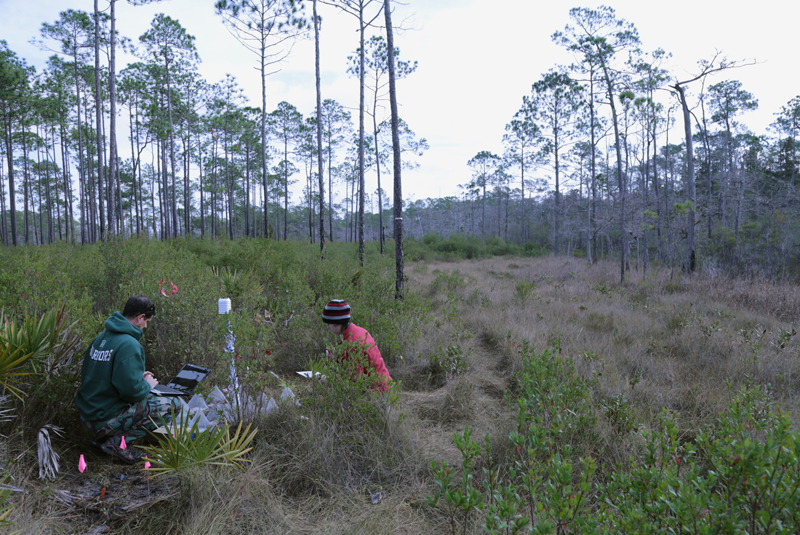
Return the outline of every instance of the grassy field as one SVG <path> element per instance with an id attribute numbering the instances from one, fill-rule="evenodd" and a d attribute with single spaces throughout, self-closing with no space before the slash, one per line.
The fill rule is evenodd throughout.
<path id="1" fill-rule="evenodd" d="M 19 269 L 3 276 L 16 280 L 3 296 L 5 304 L 30 302 L 28 312 L 40 313 L 55 296 L 69 303 L 79 323 L 75 328 L 87 342 L 106 313 L 127 293 L 152 291 L 159 279 L 173 280 L 181 290 L 172 301 L 159 300 L 160 312 L 144 342 L 158 372 L 201 352 L 200 364 L 225 367 L 217 350 L 224 330 L 214 327 L 216 297 L 226 291 L 240 307 L 232 322 L 240 334 L 241 357 L 253 360 L 247 375 L 250 391 L 276 394 L 287 384 L 295 390 L 302 406 L 284 405 L 280 414 L 251 422 L 259 429 L 244 470 L 206 467 L 182 470 L 165 478 L 149 479 L 141 469 L 119 466 L 92 452 L 68 401 L 45 411 L 34 409 L 48 400 L 16 402 L 17 422 L 4 424 L 3 460 L 9 485 L 25 492 L 11 492 L 8 533 L 257 533 L 336 534 L 526 533 L 534 525 L 537 533 L 696 533 L 678 512 L 627 514 L 646 501 L 634 480 L 646 473 L 675 490 L 688 483 L 725 497 L 750 492 L 715 465 L 712 443 L 745 436 L 754 444 L 769 444 L 780 416 L 788 423 L 783 482 L 789 482 L 784 501 L 797 498 L 800 407 L 800 361 L 795 331 L 800 305 L 800 287 L 702 274 L 689 278 L 658 267 L 645 274 L 632 272 L 624 286 L 618 285 L 618 265 L 607 261 L 591 266 L 581 259 L 504 257 L 453 262 L 417 261 L 406 265 L 408 295 L 399 303 L 391 295 L 393 263 L 371 251 L 366 268 L 360 269 L 344 244 L 325 261 L 288 247 L 161 245 L 134 244 L 80 250 L 78 260 L 59 248 L 49 253 L 4 253 Z M 394 400 L 372 400 L 353 387 L 313 385 L 295 376 L 334 342 L 317 318 L 323 304 L 335 296 L 350 300 L 355 322 L 372 332 L 398 385 Z M 62 473 L 53 481 L 38 481 L 33 437 L 46 418 L 68 429 L 67 437 L 53 441 L 62 458 Z M 772 499 L 772 514 L 792 533 L 798 528 L 796 512 Z M 434 507 L 430 501 L 444 488 L 475 491 L 462 507 L 442 495 Z M 701 505 L 689 515 L 708 523 L 719 512 L 711 505 Z M 780 533 L 774 521 L 754 520 L 752 533 Z M 75 388 L 67 374 L 57 392 L 67 401 Z M 79 453 L 85 454 L 91 470 L 79 475 L 75 466 Z M 616 491 L 625 507 L 610 508 L 604 494 Z M 732 466 L 739 464 L 736 442 L 725 442 Z M 52 278 L 39 285 L 29 280 L 44 272 Z M 130 258 L 147 254 L 151 261 L 141 265 Z M 741 533 L 733 524 L 719 532 Z M 722 473 L 712 484 L 702 478 Z M 92 276 L 97 261 L 106 266 Z M 78 280 L 90 281 L 80 293 Z M 591 458 L 594 470 L 580 463 Z"/>

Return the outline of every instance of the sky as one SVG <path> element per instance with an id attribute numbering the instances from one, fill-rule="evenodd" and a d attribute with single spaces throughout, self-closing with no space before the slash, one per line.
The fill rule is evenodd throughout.
<path id="1" fill-rule="evenodd" d="M 551 41 L 551 35 L 568 24 L 571 7 L 595 7 L 599 4 L 569 0 L 404 0 L 394 11 L 395 44 L 400 50 L 400 59 L 419 61 L 416 72 L 398 83 L 399 114 L 419 137 L 427 139 L 430 149 L 418 160 L 419 168 L 403 172 L 403 196 L 408 200 L 457 195 L 473 174 L 466 162 L 480 151 L 503 152 L 502 135 L 534 82 L 557 64 L 569 64 L 574 58 Z M 780 108 L 800 92 L 796 52 L 796 23 L 800 16 L 800 3 L 777 0 L 672 0 L 668 2 L 642 2 L 638 0 L 607 1 L 619 17 L 636 25 L 645 51 L 661 48 L 673 55 L 664 66 L 678 79 L 687 79 L 697 72 L 696 61 L 711 58 L 717 51 L 731 60 L 756 60 L 755 65 L 713 75 L 708 84 L 735 78 L 759 100 L 759 109 L 739 118 L 756 134 L 765 134 Z M 256 57 L 235 40 L 214 13 L 213 0 L 169 0 L 136 8 L 123 1 L 117 3 L 118 31 L 136 42 L 158 12 L 176 19 L 196 38 L 201 73 L 210 83 L 222 80 L 228 72 L 236 77 L 253 107 L 261 100 Z M 358 47 L 357 19 L 330 6 L 318 6 L 323 20 L 321 34 L 322 97 L 334 99 L 350 110 L 357 124 L 358 81 L 347 74 L 347 59 Z M 41 70 L 51 52 L 43 51 L 28 42 L 38 36 L 42 22 L 56 22 L 60 11 L 70 8 L 92 12 L 93 2 L 86 0 L 39 0 L 32 2 L 0 0 L 0 35 L 18 55 Z M 285 99 L 308 117 L 315 107 L 313 38 L 298 41 L 279 72 L 268 77 L 267 106 L 270 111 Z M 683 124 L 679 122 L 670 134 L 670 142 L 681 142 Z M 376 190 L 375 176 L 367 174 L 367 192 Z M 118 71 L 133 57 L 118 58 Z M 551 172 L 545 168 L 536 171 L 543 177 Z M 108 6 L 107 0 L 100 0 L 100 10 Z M 391 193 L 391 184 L 382 183 L 383 188 Z M 119 139 L 124 148 L 128 139 Z"/>

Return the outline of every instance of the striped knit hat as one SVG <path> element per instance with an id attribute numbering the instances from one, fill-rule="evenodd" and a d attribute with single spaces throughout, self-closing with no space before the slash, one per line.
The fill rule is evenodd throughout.
<path id="1" fill-rule="evenodd" d="M 329 302 L 325 307 L 322 316 L 322 321 L 329 324 L 339 324 L 346 325 L 350 323 L 351 317 L 350 315 L 351 309 L 347 302 L 343 300 L 335 299 Z"/>

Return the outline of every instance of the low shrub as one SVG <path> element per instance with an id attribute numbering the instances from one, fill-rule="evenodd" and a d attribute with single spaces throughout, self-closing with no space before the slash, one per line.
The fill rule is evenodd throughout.
<path id="1" fill-rule="evenodd" d="M 542 256 L 549 253 L 547 246 L 528 242 L 524 247 L 507 242 L 498 236 L 491 236 L 484 239 L 477 236 L 460 233 L 455 233 L 445 237 L 435 233 L 428 233 L 418 240 L 410 238 L 404 240 L 404 255 L 410 261 L 457 261 L 467 259 L 477 259 L 495 256 Z"/>
<path id="2" fill-rule="evenodd" d="M 515 299 L 520 303 L 525 303 L 531 295 L 534 295 L 534 291 L 536 288 L 536 284 L 532 282 L 526 281 L 518 281 L 515 285 Z"/>
<path id="3" fill-rule="evenodd" d="M 680 431 L 674 414 L 664 409 L 654 430 L 635 424 L 627 400 L 621 396 L 604 400 L 604 415 L 625 432 L 639 430 L 641 439 L 629 464 L 598 471 L 591 437 L 594 417 L 588 401 L 590 384 L 575 376 L 570 360 L 547 352 L 534 353 L 526 346 L 525 369 L 520 381 L 518 428 L 509 438 L 516 447 L 513 465 L 498 464 L 492 455 L 490 436 L 481 443 L 471 440 L 469 427 L 453 439 L 463 458 L 460 475 L 443 462 L 432 465 L 437 490 L 429 500 L 430 506 L 443 507 L 452 535 L 477 523 L 488 533 L 624 533 L 628 534 L 695 533 L 792 533 L 800 524 L 796 504 L 800 493 L 800 432 L 792 429 L 789 417 L 774 409 L 770 389 L 749 381 L 731 400 L 728 409 L 691 437 Z M 479 465 L 483 474 L 473 473 Z"/>
<path id="4" fill-rule="evenodd" d="M 460 345 L 450 345 L 445 348 L 439 347 L 429 356 L 427 372 L 429 383 L 435 387 L 441 387 L 456 376 L 465 373 L 469 368 Z"/>

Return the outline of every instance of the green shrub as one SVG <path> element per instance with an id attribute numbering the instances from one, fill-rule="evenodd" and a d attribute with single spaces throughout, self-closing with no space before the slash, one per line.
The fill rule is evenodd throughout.
<path id="1" fill-rule="evenodd" d="M 464 276 L 458 269 L 450 271 L 442 271 L 434 272 L 436 275 L 429 288 L 430 295 L 435 295 L 441 293 L 454 292 L 466 288 L 467 284 Z"/>
<path id="2" fill-rule="evenodd" d="M 522 255 L 529 257 L 540 257 L 547 256 L 550 252 L 549 247 L 545 244 L 538 244 L 528 241 L 523 247 Z"/>
<path id="3" fill-rule="evenodd" d="M 536 287 L 535 283 L 527 281 L 518 281 L 515 286 L 515 298 L 518 302 L 523 303 L 533 294 Z"/>
<path id="4" fill-rule="evenodd" d="M 466 533 L 473 511 L 483 518 L 482 528 L 488 533 L 619 533 L 632 534 L 737 533 L 786 534 L 795 532 L 800 524 L 796 503 L 800 494 L 800 432 L 791 428 L 790 417 L 774 410 L 770 390 L 750 382 L 734 397 L 726 411 L 691 438 L 679 431 L 674 415 L 665 410 L 659 418 L 656 430 L 641 430 L 642 443 L 628 465 L 619 465 L 598 477 L 590 443 L 594 419 L 588 401 L 591 384 L 576 376 L 571 361 L 548 352 L 535 353 L 525 344 L 524 372 L 519 382 L 518 430 L 509 436 L 517 451 L 512 466 L 500 466 L 491 455 L 489 436 L 482 445 L 469 439 L 469 430 L 453 438 L 463 457 L 461 483 L 444 463 L 432 465 L 437 491 L 428 503 L 436 507 L 444 497 L 451 533 L 456 534 L 459 520 Z M 625 433 L 634 430 L 627 400 L 620 396 L 603 401 L 605 415 Z M 484 494 L 479 494 L 473 482 L 473 469 L 482 465 Z"/>
<path id="5" fill-rule="evenodd" d="M 595 418 L 591 409 L 592 405 L 590 383 L 577 374 L 572 358 L 548 349 L 538 354 L 527 341 L 523 341 L 521 349 L 522 369 L 517 373 L 520 386 L 518 398 L 517 433 L 522 441 L 536 433 L 544 433 L 546 439 L 557 446 L 568 445 L 575 447 L 582 444 L 582 449 L 587 450 L 594 446 L 596 439 L 594 435 Z"/>
<path id="6" fill-rule="evenodd" d="M 404 253 L 406 260 L 425 260 L 452 261 L 514 255 L 541 256 L 547 253 L 547 248 L 530 243 L 523 247 L 509 243 L 496 236 L 491 236 L 484 239 L 476 236 L 459 233 L 450 234 L 447 238 L 434 233 L 428 233 L 418 241 L 412 238 L 404 240 Z"/>
<path id="7" fill-rule="evenodd" d="M 447 383 L 451 379 L 456 376 L 465 373 L 469 367 L 465 359 L 460 345 L 450 345 L 445 348 L 439 347 L 428 357 L 428 380 L 434 387 L 439 387 Z"/>
<path id="8" fill-rule="evenodd" d="M 671 281 L 666 281 L 663 285 L 662 290 L 664 293 L 671 294 L 680 293 L 685 291 L 685 287 L 683 283 L 679 281 L 675 281 L 669 280 Z"/>
<path id="9" fill-rule="evenodd" d="M 427 499 L 429 506 L 436 507 L 442 497 L 447 511 L 451 535 L 455 535 L 457 531 L 457 522 L 460 518 L 466 532 L 471 513 L 479 511 L 483 504 L 483 497 L 473 484 L 473 471 L 481 451 L 481 445 L 471 439 L 472 430 L 466 425 L 463 434 L 454 433 L 453 439 L 462 456 L 460 482 L 455 478 L 456 473 L 450 469 L 443 460 L 439 465 L 434 460 L 431 467 L 437 487 L 435 494 Z"/>
<path id="10" fill-rule="evenodd" d="M 686 526 L 692 526 L 692 533 L 789 533 L 800 525 L 796 506 L 800 484 L 800 433 L 791 429 L 788 417 L 772 411 L 769 392 L 759 387 L 746 387 L 733 400 L 727 412 L 719 417 L 716 423 L 703 429 L 693 443 L 682 441 L 671 414 L 664 412 L 660 419 L 660 430 L 646 434 L 645 455 L 629 473 L 615 473 L 605 491 L 607 521 L 625 533 L 683 533 Z"/>
<path id="11" fill-rule="evenodd" d="M 622 434 L 630 433 L 635 429 L 636 423 L 631 402 L 621 393 L 616 396 L 610 396 L 602 399 L 600 405 L 604 416 L 608 420 L 615 432 Z"/>
<path id="12" fill-rule="evenodd" d="M 71 246 L 64 243 L 45 247 L 29 246 L 0 248 L 0 296 L 0 309 L 7 317 L 20 320 L 26 316 L 38 317 L 60 304 L 71 311 L 72 319 L 79 321 L 73 331 L 83 338 L 94 330 L 91 319 L 93 301 L 89 289 L 97 277 L 99 261 L 95 248 L 88 246 Z"/>

